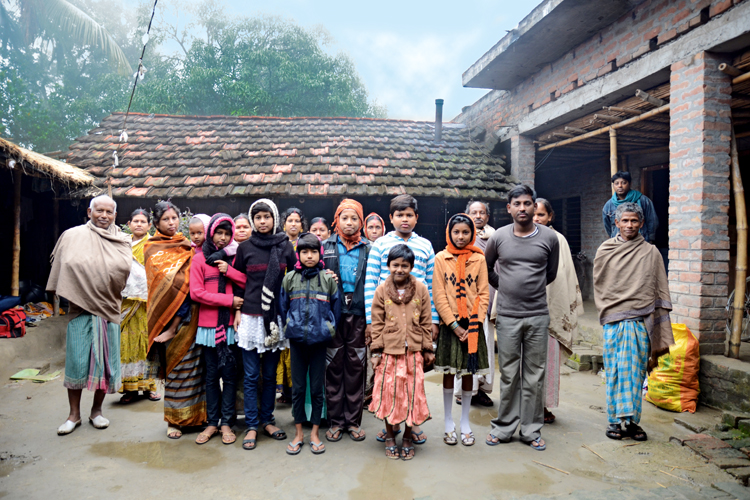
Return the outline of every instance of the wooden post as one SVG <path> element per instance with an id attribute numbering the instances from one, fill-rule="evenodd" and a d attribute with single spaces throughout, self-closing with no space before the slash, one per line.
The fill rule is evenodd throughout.
<path id="1" fill-rule="evenodd" d="M 616 129 L 610 129 L 609 133 L 610 139 L 610 159 L 611 175 L 617 174 L 618 170 L 617 143 L 617 134 Z M 612 184 L 612 191 L 614 195 L 614 184 Z"/>
<path id="2" fill-rule="evenodd" d="M 735 205 L 737 241 L 737 257 L 736 264 L 732 327 L 731 335 L 728 344 L 728 357 L 739 359 L 740 355 L 742 324 L 744 309 L 746 286 L 748 249 L 747 226 L 747 216 L 744 190 L 741 177 L 736 139 L 732 130 L 731 148 L 732 176 L 732 183 Z"/>
<path id="3" fill-rule="evenodd" d="M 20 254 L 20 232 L 21 210 L 21 190 L 22 174 L 20 161 L 16 163 L 14 174 L 14 213 L 12 259 L 11 296 L 19 296 Z"/>
<path id="4" fill-rule="evenodd" d="M 53 238 L 56 243 L 59 236 L 59 200 L 56 196 L 53 200 Z M 59 316 L 60 302 L 59 297 L 55 292 L 53 300 L 53 316 Z"/>

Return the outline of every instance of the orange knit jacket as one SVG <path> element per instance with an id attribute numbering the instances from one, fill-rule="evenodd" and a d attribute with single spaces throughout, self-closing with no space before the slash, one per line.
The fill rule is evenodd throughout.
<path id="1" fill-rule="evenodd" d="M 456 300 L 456 270 L 457 260 L 455 256 L 444 249 L 436 255 L 435 259 L 432 288 L 434 304 L 442 323 L 448 325 L 458 320 L 458 308 Z M 487 314 L 490 298 L 487 265 L 484 255 L 472 254 L 466 264 L 466 276 L 467 285 L 466 289 L 467 303 L 470 311 L 476 299 L 480 301 L 477 313 L 480 324 L 484 323 Z"/>

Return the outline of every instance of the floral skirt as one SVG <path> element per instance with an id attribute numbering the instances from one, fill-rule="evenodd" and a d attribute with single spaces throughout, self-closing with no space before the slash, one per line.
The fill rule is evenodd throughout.
<path id="1" fill-rule="evenodd" d="M 403 355 L 395 355 L 383 354 L 382 358 L 375 371 L 373 395 L 369 410 L 374 413 L 376 417 L 392 425 L 403 423 L 407 426 L 421 425 L 430 418 L 424 386 L 423 356 L 419 352 L 408 352 Z"/>
<path id="2" fill-rule="evenodd" d="M 448 326 L 440 324 L 435 363 L 435 370 L 437 373 L 450 374 L 454 374 L 460 377 L 467 375 L 484 375 L 489 373 L 489 362 L 487 345 L 483 325 L 479 327 L 477 351 L 478 370 L 474 374 L 468 371 L 468 362 L 469 358 L 468 347 L 468 342 L 461 342 L 458 337 Z"/>

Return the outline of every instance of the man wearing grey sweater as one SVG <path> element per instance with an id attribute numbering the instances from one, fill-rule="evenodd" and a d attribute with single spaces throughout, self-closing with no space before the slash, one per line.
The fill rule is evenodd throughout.
<path id="1" fill-rule="evenodd" d="M 495 231 L 488 241 L 485 251 L 490 284 L 496 288 L 497 313 L 496 328 L 500 376 L 500 400 L 498 417 L 492 420 L 492 428 L 486 439 L 487 444 L 493 446 L 510 441 L 520 424 L 520 440 L 540 452 L 547 447 L 540 434 L 543 424 L 545 367 L 547 351 L 549 316 L 546 297 L 546 286 L 556 278 L 559 256 L 559 245 L 557 237 L 551 229 L 533 223 L 535 193 L 530 187 L 522 185 L 514 188 L 508 193 L 508 211 L 515 222 Z M 495 262 L 499 263 L 499 273 L 495 272 Z"/>

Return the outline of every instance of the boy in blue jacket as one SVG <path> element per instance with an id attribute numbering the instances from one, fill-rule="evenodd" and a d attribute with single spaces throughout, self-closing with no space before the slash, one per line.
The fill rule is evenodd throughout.
<path id="1" fill-rule="evenodd" d="M 317 236 L 311 233 L 303 233 L 297 243 L 298 262 L 294 271 L 284 277 L 281 288 L 280 299 L 282 317 L 286 317 L 285 336 L 290 342 L 292 381 L 292 414 L 295 421 L 296 432 L 286 451 L 290 455 L 298 455 L 304 442 L 302 424 L 307 420 L 304 407 L 307 377 L 309 372 L 312 409 L 310 421 L 313 425 L 310 437 L 311 452 L 315 454 L 325 453 L 325 448 L 319 436 L 319 428 L 324 400 L 327 345 L 334 336 L 341 309 L 338 286 L 333 276 L 321 271 L 324 267 L 321 258 L 321 243 Z"/>

